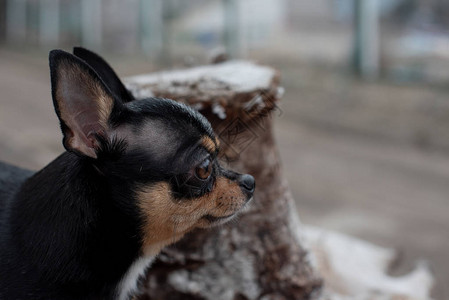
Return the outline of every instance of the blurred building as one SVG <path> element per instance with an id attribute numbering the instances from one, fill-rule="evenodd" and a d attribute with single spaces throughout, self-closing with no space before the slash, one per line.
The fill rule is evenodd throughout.
<path id="1" fill-rule="evenodd" d="M 263 51 L 285 55 L 297 55 L 298 59 L 311 62 L 347 64 L 356 63 L 355 58 L 364 56 L 375 72 L 397 81 L 414 81 L 447 82 L 449 78 L 449 18 L 449 2 L 442 0 L 265 0 L 125 0 L 0 0 L 0 40 L 9 45 L 21 45 L 45 48 L 81 45 L 95 50 L 122 53 L 143 53 L 150 57 L 166 63 L 182 56 L 201 57 L 213 49 L 222 47 L 233 57 L 248 57 L 252 52 Z M 365 5 L 364 11 L 356 8 Z M 358 29 L 366 30 L 358 34 Z"/>

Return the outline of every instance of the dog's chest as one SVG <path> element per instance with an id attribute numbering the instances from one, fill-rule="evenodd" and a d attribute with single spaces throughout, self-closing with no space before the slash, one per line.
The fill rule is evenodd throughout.
<path id="1" fill-rule="evenodd" d="M 143 276 L 145 271 L 151 264 L 154 260 L 154 257 L 140 257 L 134 261 L 118 285 L 117 290 L 118 300 L 128 300 L 131 295 L 138 291 L 138 279 Z"/>

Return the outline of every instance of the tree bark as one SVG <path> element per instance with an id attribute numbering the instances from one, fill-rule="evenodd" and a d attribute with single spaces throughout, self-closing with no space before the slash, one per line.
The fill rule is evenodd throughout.
<path id="1" fill-rule="evenodd" d="M 256 191 L 252 202 L 247 210 L 240 215 L 237 221 L 212 230 L 198 230 L 188 235 L 178 243 L 165 249 L 149 270 L 144 284 L 144 292 L 139 299 L 215 299 L 232 300 L 255 299 L 313 299 L 319 297 L 322 281 L 310 265 L 307 251 L 303 248 L 301 240 L 301 226 L 288 185 L 282 174 L 279 156 L 272 129 L 273 115 L 283 113 L 276 104 L 281 96 L 278 73 L 272 69 L 245 62 L 226 62 L 218 65 L 132 77 L 126 80 L 127 86 L 137 97 L 153 96 L 170 98 L 188 104 L 197 109 L 208 118 L 221 142 L 221 158 L 231 169 L 253 175 L 256 180 Z"/>

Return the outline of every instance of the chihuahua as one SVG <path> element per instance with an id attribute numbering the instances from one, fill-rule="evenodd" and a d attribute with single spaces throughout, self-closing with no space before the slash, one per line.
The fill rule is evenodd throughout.
<path id="1" fill-rule="evenodd" d="M 177 241 L 195 228 L 206 228 L 225 223 L 236 215 L 252 197 L 255 187 L 255 179 L 249 174 L 239 174 L 221 167 L 217 159 L 219 142 L 207 120 L 201 114 L 185 105 L 170 100 L 158 98 L 136 99 L 125 87 L 111 67 L 99 56 L 83 48 L 74 48 L 74 55 L 60 50 L 52 50 L 49 55 L 53 104 L 59 119 L 66 151 L 44 168 L 36 173 L 0 162 L 0 299 L 128 299 L 137 293 L 137 282 L 162 248 Z"/>

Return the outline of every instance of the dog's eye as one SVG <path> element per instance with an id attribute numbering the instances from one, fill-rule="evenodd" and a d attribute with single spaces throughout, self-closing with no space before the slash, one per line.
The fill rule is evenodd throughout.
<path id="1" fill-rule="evenodd" d="M 212 172 L 212 164 L 209 158 L 205 160 L 200 164 L 200 165 L 196 167 L 195 172 L 195 174 L 199 179 L 204 180 L 208 179 Z"/>

